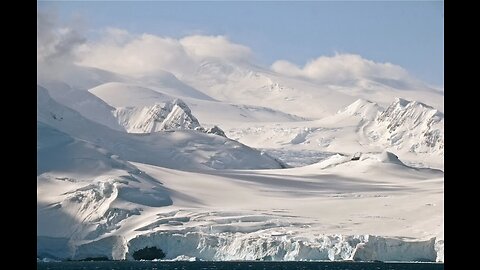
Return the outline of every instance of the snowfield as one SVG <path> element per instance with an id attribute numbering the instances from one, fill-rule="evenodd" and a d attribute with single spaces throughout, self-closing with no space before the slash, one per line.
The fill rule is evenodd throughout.
<path id="1" fill-rule="evenodd" d="M 212 59 L 201 63 L 193 73 L 180 77 L 166 71 L 154 76 L 134 78 L 98 69 L 80 66 L 52 75 L 39 71 L 37 93 L 37 254 L 40 259 L 82 259 L 90 257 L 106 257 L 117 260 L 133 260 L 132 253 L 143 248 L 155 246 L 163 250 L 167 260 L 276 260 L 443 261 L 444 247 L 444 131 L 443 94 L 427 90 L 411 89 L 394 81 L 362 79 L 343 85 L 319 84 L 305 79 L 288 77 L 253 65 L 231 63 Z M 357 152 L 358 160 L 351 160 Z"/>

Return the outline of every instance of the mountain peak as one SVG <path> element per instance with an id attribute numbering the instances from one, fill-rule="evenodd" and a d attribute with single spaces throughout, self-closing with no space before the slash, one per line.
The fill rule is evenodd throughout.
<path id="1" fill-rule="evenodd" d="M 343 109 L 338 112 L 338 114 L 345 114 L 351 116 L 356 116 L 365 119 L 373 120 L 381 110 L 380 106 L 374 102 L 364 99 L 360 98 Z"/>
<path id="2" fill-rule="evenodd" d="M 443 156 L 444 143 L 443 134 L 443 114 L 433 107 L 417 101 L 410 101 L 400 98 L 396 98 L 385 110 L 378 115 L 373 123 L 370 123 L 370 136 L 376 140 L 382 142 L 386 146 L 398 149 L 406 148 L 409 152 L 420 153 L 429 153 L 436 152 Z"/>
<path id="3" fill-rule="evenodd" d="M 411 101 L 398 97 L 397 96 L 392 104 L 393 105 L 400 105 L 398 106 L 406 107 L 410 102 Z"/>
<path id="4" fill-rule="evenodd" d="M 178 98 L 177 98 L 173 100 L 171 104 L 173 105 L 177 105 L 178 106 L 186 113 L 190 114 L 191 117 L 193 117 L 193 115 L 191 115 L 191 111 L 187 104 L 182 100 Z"/>
<path id="5" fill-rule="evenodd" d="M 174 101 L 166 103 L 162 110 L 171 110 L 168 114 L 163 120 L 162 124 L 159 126 L 160 130 L 179 129 L 194 129 L 200 126 L 199 122 L 196 118 L 191 112 L 190 108 L 186 105 L 184 101 L 180 99 L 175 99 Z"/>

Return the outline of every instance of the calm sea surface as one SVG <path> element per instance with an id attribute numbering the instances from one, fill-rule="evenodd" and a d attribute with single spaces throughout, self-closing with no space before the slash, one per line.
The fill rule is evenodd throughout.
<path id="1" fill-rule="evenodd" d="M 142 262 L 135 261 L 129 262 L 122 261 L 110 262 L 37 262 L 37 270 L 84 270 L 88 269 L 97 270 L 183 270 L 260 270 L 264 269 L 295 270 L 313 269 L 326 270 L 368 270 L 372 269 L 377 270 L 417 270 L 444 269 L 444 264 L 436 263 L 378 263 L 356 262 L 152 262 L 148 261 Z"/>

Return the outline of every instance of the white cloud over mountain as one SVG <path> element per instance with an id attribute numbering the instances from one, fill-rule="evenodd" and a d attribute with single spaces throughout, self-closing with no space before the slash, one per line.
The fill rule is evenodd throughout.
<path id="1" fill-rule="evenodd" d="M 98 42 L 89 43 L 82 46 L 82 57 L 81 64 L 130 75 L 150 75 L 163 70 L 168 70 L 178 75 L 186 74 L 193 72 L 195 67 L 202 61 L 208 58 L 216 58 L 233 61 L 242 61 L 251 57 L 252 53 L 250 49 L 243 45 L 233 43 L 226 36 L 203 36 L 197 35 L 189 36 L 179 39 L 158 36 L 150 34 L 132 35 L 123 30 L 115 29 L 108 29 L 104 38 Z"/>
<path id="2" fill-rule="evenodd" d="M 251 59 L 252 55 L 251 49 L 243 45 L 234 43 L 230 41 L 227 37 L 223 36 L 208 36 L 194 35 L 192 36 L 188 36 L 181 39 L 179 41 L 186 51 L 191 58 L 199 59 L 213 57 L 229 60 L 233 60 L 240 61 L 247 59 Z"/>
<path id="3" fill-rule="evenodd" d="M 130 75 L 150 75 L 163 70 L 168 70 L 179 76 L 193 72 L 200 62 L 210 58 L 216 58 L 233 62 L 252 61 L 254 53 L 249 47 L 232 42 L 225 36 L 216 36 L 196 35 L 188 36 L 178 39 L 147 34 L 134 35 L 120 29 L 108 29 L 105 33 L 104 38 L 97 42 L 92 42 L 82 45 L 80 64 L 99 68 Z M 406 70 L 399 66 L 389 63 L 379 63 L 363 58 L 359 55 L 349 54 L 337 54 L 333 56 L 322 56 L 308 62 L 303 68 L 284 60 L 275 61 L 270 69 L 283 75 L 306 78 L 321 83 L 341 83 L 360 78 L 377 78 L 395 80 L 411 80 L 410 76 Z"/>
<path id="4" fill-rule="evenodd" d="M 336 83 L 343 82 L 360 78 L 380 78 L 398 80 L 408 80 L 410 76 L 406 70 L 399 66 L 389 63 L 379 63 L 363 58 L 359 55 L 351 54 L 336 54 L 333 56 L 322 56 L 308 62 L 302 68 L 290 62 L 283 60 L 276 61 L 271 65 L 271 69 L 284 75 L 296 77 L 301 77 L 323 83 Z"/>
<path id="5" fill-rule="evenodd" d="M 131 75 L 142 75 L 153 74 L 156 72 L 167 69 L 176 73 L 188 71 L 193 65 L 193 61 L 188 55 L 186 51 L 177 39 L 165 37 L 161 37 L 149 34 L 142 34 L 138 36 L 132 36 L 125 41 L 120 43 L 116 42 L 110 42 L 113 38 L 107 34 L 105 41 L 101 40 L 97 42 L 86 44 L 82 47 L 82 59 L 79 64 L 100 68 L 119 73 Z"/>
<path id="6" fill-rule="evenodd" d="M 37 16 L 37 43 L 38 61 L 42 62 L 73 62 L 82 65 L 99 68 L 118 73 L 135 76 L 151 75 L 167 70 L 180 77 L 191 74 L 203 60 L 214 58 L 235 62 L 254 61 L 254 52 L 247 46 L 233 42 L 226 36 L 193 35 L 180 38 L 165 37 L 146 33 L 136 34 L 117 28 L 107 28 L 101 31 L 100 38 L 96 40 L 87 40 L 77 28 L 71 26 L 66 27 L 59 24 L 48 14 L 39 12 Z M 302 67 L 285 60 L 278 60 L 271 65 L 270 69 L 283 75 L 311 80 L 319 83 L 340 84 L 361 78 L 387 80 L 394 80 L 401 83 L 406 83 L 415 81 L 403 67 L 389 63 L 378 63 L 354 54 L 336 54 L 332 56 L 321 56 L 308 62 Z"/>

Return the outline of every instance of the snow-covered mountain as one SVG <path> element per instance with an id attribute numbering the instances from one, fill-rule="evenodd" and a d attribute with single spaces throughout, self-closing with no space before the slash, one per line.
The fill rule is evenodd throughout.
<path id="1" fill-rule="evenodd" d="M 444 155 L 444 115 L 436 109 L 423 103 L 416 101 L 408 101 L 402 98 L 398 98 L 380 114 L 365 128 L 365 132 L 375 141 L 380 143 L 389 149 L 404 150 L 415 153 L 434 153 L 440 156 Z"/>
<path id="2" fill-rule="evenodd" d="M 194 73 L 176 76 L 166 70 L 153 75 L 134 78 L 102 70 L 78 66 L 53 75 L 39 73 L 37 92 L 37 253 L 40 258 L 75 259 L 106 257 L 113 259 L 133 259 L 133 253 L 150 245 L 164 250 L 167 259 L 242 260 L 344 260 L 443 261 L 443 164 L 444 146 L 443 94 L 432 91 L 419 91 L 396 81 L 366 78 L 335 85 L 289 76 L 248 64 L 209 59 L 201 62 Z M 359 155 L 358 160 L 351 160 L 356 151 Z"/>
<path id="3" fill-rule="evenodd" d="M 218 100 L 258 106 L 273 107 L 278 110 L 303 117 L 317 119 L 331 115 L 360 98 L 372 101 L 382 106 L 386 106 L 398 96 L 412 100 L 417 100 L 434 106 L 443 112 L 443 94 L 432 91 L 414 91 L 406 86 L 402 87 L 391 87 L 392 81 L 381 80 L 380 77 L 376 80 L 361 78 L 353 82 L 337 85 L 316 83 L 311 81 L 293 77 L 288 77 L 260 67 L 246 64 L 232 63 L 213 59 L 205 61 L 199 65 L 195 74 L 184 78 L 191 85 L 203 90 L 210 96 Z"/>
<path id="4" fill-rule="evenodd" d="M 304 118 L 281 112 L 271 108 L 256 106 L 252 106 L 241 104 L 218 102 L 209 100 L 197 99 L 193 97 L 184 97 L 181 95 L 173 95 L 162 92 L 156 88 L 149 88 L 142 86 L 137 83 L 127 83 L 112 82 L 103 84 L 90 89 L 88 91 L 111 106 L 120 110 L 125 107 L 134 108 L 139 110 L 172 101 L 176 99 L 180 99 L 186 103 L 193 113 L 201 122 L 201 126 L 212 126 L 227 123 L 263 122 L 278 121 L 283 122 L 304 120 Z"/>
<path id="5" fill-rule="evenodd" d="M 114 130 L 85 118 L 77 112 L 58 103 L 50 98 L 46 89 L 39 86 L 37 90 L 37 120 L 71 136 L 92 143 L 108 150 L 123 159 L 171 168 L 191 169 L 211 168 L 234 169 L 244 169 L 281 168 L 281 164 L 272 158 L 237 142 L 221 136 L 206 134 L 200 131 L 188 130 L 176 130 L 172 132 L 164 132 L 138 135 Z"/>
<path id="6" fill-rule="evenodd" d="M 128 133 L 148 133 L 167 130 L 180 129 L 188 129 L 202 131 L 207 133 L 220 135 L 225 137 L 223 130 L 216 126 L 207 129 L 201 126 L 198 120 L 192 113 L 187 104 L 182 100 L 157 91 L 135 85 L 124 84 L 120 83 L 109 83 L 94 87 L 88 91 L 111 105 L 117 107 L 113 110 L 113 115 L 117 120 L 118 124 L 122 126 Z"/>

